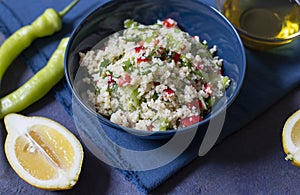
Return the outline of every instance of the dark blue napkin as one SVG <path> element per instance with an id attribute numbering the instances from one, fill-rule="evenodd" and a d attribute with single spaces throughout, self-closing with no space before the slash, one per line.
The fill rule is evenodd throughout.
<path id="1" fill-rule="evenodd" d="M 300 80 L 300 55 L 296 52 L 300 50 L 300 39 L 283 47 L 264 52 L 246 49 L 247 65 L 247 71 L 245 81 L 240 94 L 236 101 L 227 111 L 225 124 L 219 142 L 227 136 L 238 130 L 256 117 L 265 110 L 272 105 L 276 107 L 276 102 L 298 84 Z M 84 0 L 74 7 L 72 11 L 65 16 L 64 21 L 64 26 L 62 30 L 54 35 L 40 39 L 34 42 L 31 47 L 21 54 L 34 73 L 45 65 L 62 37 L 69 36 L 72 31 L 82 18 L 95 7 L 104 3 L 107 1 L 88 0 Z M 50 0 L 46 1 L 34 0 L 19 1 L 17 0 L 4 0 L 0 2 L 0 28 L 1 36 L 7 37 L 21 27 L 28 24 L 41 15 L 47 7 L 51 7 L 57 10 L 61 10 L 70 2 L 63 0 Z M 147 171 L 130 171 L 119 169 L 122 174 L 130 181 L 134 183 L 141 192 L 147 193 L 159 185 L 198 156 L 199 143 L 194 141 L 187 150 L 170 163 L 162 167 Z M 130 142 L 145 149 L 160 145 L 159 141 L 143 140 L 120 131 L 116 134 L 112 133 L 107 134 L 119 144 Z M 55 97 L 65 108 L 68 113 L 72 116 L 72 96 L 65 80 L 62 80 L 52 91 Z M 117 164 L 121 164 L 125 169 L 127 165 L 126 159 L 121 159 L 119 154 L 114 153 L 114 149 L 110 149 L 105 155 L 113 159 Z M 5 185 L 10 182 L 8 177 L 7 180 L 0 180 L 0 186 Z M 0 142 L 3 146 L 4 134 L 2 128 Z M 207 4 L 215 5 L 214 0 L 205 0 Z M 4 158 L 0 158 L 1 164 L 7 163 Z M 78 134 L 77 129 L 70 129 L 76 134 Z M 93 166 L 86 169 L 93 169 Z M 110 132 L 108 128 L 106 132 Z"/>

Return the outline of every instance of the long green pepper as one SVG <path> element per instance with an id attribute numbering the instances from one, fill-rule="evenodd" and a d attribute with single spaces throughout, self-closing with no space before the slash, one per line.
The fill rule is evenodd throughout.
<path id="1" fill-rule="evenodd" d="M 48 62 L 46 66 L 44 67 L 26 82 L 20 87 L 16 90 L 11 93 L 0 99 L 0 120 L 6 115 L 10 113 L 20 112 L 32 104 L 40 99 L 49 92 L 51 88 L 59 82 L 64 76 L 64 56 L 67 45 L 69 39 L 68 37 L 62 39 L 59 45 L 52 55 Z"/>
<path id="2" fill-rule="evenodd" d="M 75 0 L 64 9 L 60 12 L 56 12 L 54 9 L 50 8 L 46 9 L 45 12 L 29 25 L 23 27 L 18 30 L 14 33 L 1 45 L 0 50 L 0 82 L 6 70 L 16 57 L 34 41 L 35 39 L 51 35 L 61 30 L 62 26 L 62 19 L 67 12 L 74 6 L 79 2 L 79 0 Z"/>

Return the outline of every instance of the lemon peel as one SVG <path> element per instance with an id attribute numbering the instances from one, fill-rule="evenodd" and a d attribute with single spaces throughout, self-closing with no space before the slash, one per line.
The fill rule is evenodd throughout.
<path id="1" fill-rule="evenodd" d="M 282 134 L 282 143 L 283 149 L 286 155 L 285 160 L 289 160 L 290 161 L 295 165 L 300 167 L 300 109 L 299 109 L 290 116 L 288 118 L 285 123 L 283 127 Z"/>

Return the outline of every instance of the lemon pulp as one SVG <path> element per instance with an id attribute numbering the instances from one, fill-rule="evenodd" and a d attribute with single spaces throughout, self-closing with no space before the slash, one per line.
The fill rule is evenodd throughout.
<path id="1" fill-rule="evenodd" d="M 46 180 L 53 179 L 57 174 L 57 169 L 62 169 L 68 171 L 73 163 L 74 159 L 74 151 L 71 145 L 67 139 L 61 134 L 52 128 L 44 125 L 35 125 L 31 127 L 26 136 L 17 138 L 15 146 L 15 152 L 18 159 L 22 167 L 27 171 L 33 176 L 37 178 L 42 180 Z"/>
<path id="2" fill-rule="evenodd" d="M 292 141 L 296 147 L 299 147 L 300 145 L 300 120 L 297 120 L 297 121 L 292 128 L 291 137 Z"/>

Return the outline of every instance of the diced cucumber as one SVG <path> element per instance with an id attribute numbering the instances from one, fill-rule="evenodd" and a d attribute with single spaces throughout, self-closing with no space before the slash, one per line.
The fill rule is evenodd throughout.
<path id="1" fill-rule="evenodd" d="M 153 123 L 153 125 L 157 127 L 157 126 L 159 127 L 159 131 L 166 131 L 168 129 L 169 125 L 169 123 L 168 118 L 166 118 L 158 117 Z"/>
<path id="2" fill-rule="evenodd" d="M 138 96 L 138 87 L 130 86 L 125 86 L 124 85 L 123 90 L 126 96 L 128 96 L 127 103 L 129 106 L 130 110 L 135 110 L 139 108 L 140 106 L 140 100 Z"/>
<path id="3" fill-rule="evenodd" d="M 214 104 L 216 100 L 217 99 L 213 96 L 210 96 L 207 101 L 208 107 L 212 107 Z"/>
<path id="4" fill-rule="evenodd" d="M 230 83 L 230 80 L 228 76 L 224 76 L 222 79 L 222 84 L 224 89 L 228 87 Z"/>

